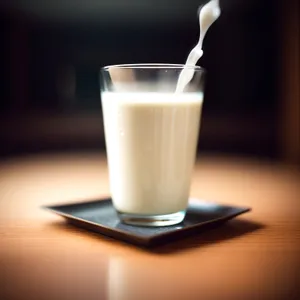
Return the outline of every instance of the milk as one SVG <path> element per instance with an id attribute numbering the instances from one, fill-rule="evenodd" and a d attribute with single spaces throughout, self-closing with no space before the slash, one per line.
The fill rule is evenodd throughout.
<path id="1" fill-rule="evenodd" d="M 102 92 L 102 102 L 110 181 L 111 192 L 115 208 L 122 213 L 158 215 L 174 213 L 185 210 L 188 203 L 191 175 L 195 159 L 203 97 L 203 93 L 183 93 L 177 94 L 173 93 L 139 92 L 128 93 L 124 92 Z"/>
<path id="2" fill-rule="evenodd" d="M 158 84 L 149 87 L 148 92 L 139 92 L 142 82 L 136 81 L 134 74 L 129 68 L 110 68 L 109 72 L 113 87 L 113 92 L 103 91 L 101 93 L 109 171 L 111 192 L 114 206 L 118 212 L 126 214 L 145 215 L 165 215 L 185 211 L 188 202 L 191 176 L 195 159 L 203 97 L 202 91 L 196 92 L 183 92 L 185 88 L 193 77 L 196 63 L 203 54 L 202 46 L 205 34 L 210 27 L 220 14 L 219 0 L 212 0 L 203 6 L 199 14 L 200 35 L 198 43 L 190 53 L 178 79 L 175 93 L 163 92 L 163 88 L 168 82 L 162 77 Z M 159 91 L 154 93 L 153 89 Z M 134 92 L 124 92 L 129 90 Z"/>
<path id="3" fill-rule="evenodd" d="M 202 46 L 204 38 L 208 30 L 211 26 L 220 16 L 221 12 L 219 4 L 219 0 L 212 0 L 204 5 L 199 11 L 199 22 L 200 32 L 199 39 L 197 45 L 193 48 L 189 54 L 185 64 L 185 65 L 190 67 L 188 68 L 184 68 L 180 74 L 177 84 L 176 88 L 176 92 L 182 92 L 186 86 L 190 81 L 193 77 L 194 73 L 194 68 L 190 68 L 196 65 L 196 64 L 203 54 Z"/>

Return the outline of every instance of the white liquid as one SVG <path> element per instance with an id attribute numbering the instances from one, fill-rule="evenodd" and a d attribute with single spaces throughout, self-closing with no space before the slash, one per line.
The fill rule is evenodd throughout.
<path id="1" fill-rule="evenodd" d="M 203 97 L 203 93 L 185 93 L 181 94 L 167 93 L 140 93 L 102 92 L 102 102 L 109 169 L 111 192 L 114 204 L 118 212 L 140 214 L 168 214 L 185 210 L 188 202 L 191 176 L 195 158 Z"/>
<path id="2" fill-rule="evenodd" d="M 212 0 L 203 6 L 199 14 L 199 18 L 200 32 L 199 40 L 196 46 L 190 52 L 186 61 L 185 65 L 194 67 L 203 54 L 202 46 L 204 38 L 207 32 L 210 27 L 220 15 L 221 11 L 220 12 L 219 0 Z M 193 68 L 184 68 L 180 74 L 176 88 L 176 92 L 182 92 L 186 86 L 190 81 L 193 78 L 194 70 Z"/>

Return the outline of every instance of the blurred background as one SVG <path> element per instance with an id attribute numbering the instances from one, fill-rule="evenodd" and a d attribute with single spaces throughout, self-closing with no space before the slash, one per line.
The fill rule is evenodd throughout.
<path id="1" fill-rule="evenodd" d="M 198 6 L 208 1 L 198 0 L 105 0 L 101 1 L 57 0 L 14 0 L 0 3 L 1 44 L 0 153 L 2 157 L 27 153 L 88 150 L 105 151 L 98 76 L 100 67 L 108 64 L 157 62 L 164 63 L 184 63 L 189 51 L 197 43 L 199 32 L 197 14 Z M 268 0 L 221 0 L 222 15 L 209 31 L 204 43 L 204 54 L 199 64 L 207 69 L 208 74 L 199 146 L 199 151 L 251 156 L 298 163 L 300 155 L 299 130 L 299 5 L 297 0 L 287 2 Z"/>

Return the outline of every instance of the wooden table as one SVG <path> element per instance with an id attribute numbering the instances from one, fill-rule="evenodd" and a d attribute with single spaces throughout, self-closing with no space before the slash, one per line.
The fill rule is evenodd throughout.
<path id="1" fill-rule="evenodd" d="M 0 167 L 0 299 L 107 299 L 111 300 L 136 299 L 291 299 L 299 284 L 300 234 L 299 228 L 300 216 L 300 176 L 298 171 L 291 167 L 266 162 L 234 158 L 203 156 L 197 161 L 191 191 L 192 196 L 224 203 L 251 206 L 253 211 L 210 231 L 157 248 L 152 252 L 78 229 L 67 226 L 61 218 L 41 209 L 40 205 L 88 199 L 96 199 L 109 193 L 106 157 L 93 153 L 71 154 L 30 156 L 2 161 Z"/>

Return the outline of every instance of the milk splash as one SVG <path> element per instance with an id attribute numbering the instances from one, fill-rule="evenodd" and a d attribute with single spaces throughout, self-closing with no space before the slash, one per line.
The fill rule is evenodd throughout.
<path id="1" fill-rule="evenodd" d="M 219 4 L 219 0 L 212 0 L 200 8 L 199 15 L 199 19 L 200 31 L 199 40 L 197 44 L 191 51 L 189 54 L 185 64 L 186 67 L 182 70 L 179 76 L 176 89 L 176 93 L 183 91 L 185 87 L 190 81 L 193 77 L 194 73 L 194 67 L 203 54 L 202 46 L 204 38 L 208 30 L 213 23 L 217 20 L 221 13 Z"/>

